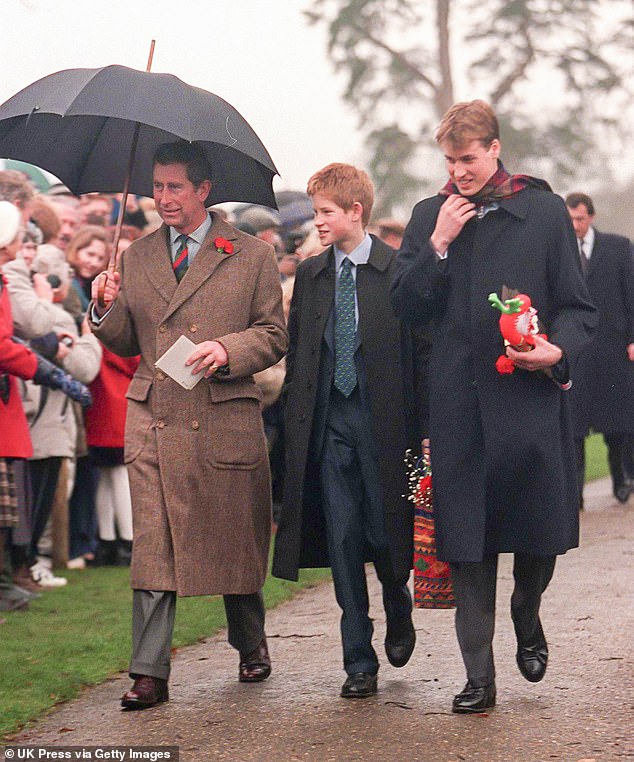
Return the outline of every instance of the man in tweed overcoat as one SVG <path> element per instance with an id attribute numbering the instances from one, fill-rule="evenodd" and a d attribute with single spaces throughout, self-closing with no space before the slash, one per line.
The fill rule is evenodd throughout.
<path id="1" fill-rule="evenodd" d="M 141 364 L 129 387 L 125 447 L 132 496 L 134 531 L 132 568 L 133 606 L 133 650 L 130 673 L 136 684 L 122 699 L 124 709 L 144 708 L 166 700 L 176 596 L 223 594 L 229 627 L 228 642 L 240 652 L 239 680 L 252 683 L 269 677 L 270 663 L 264 632 L 264 610 L 261 589 L 266 574 L 270 532 L 270 478 L 259 391 L 251 375 L 279 361 L 287 346 L 278 271 L 272 247 L 237 230 L 204 208 L 211 185 L 211 171 L 200 147 L 183 142 L 161 146 L 154 158 L 154 200 L 164 224 L 155 232 L 135 242 L 124 254 L 118 272 L 107 278 L 101 309 L 96 303 L 100 275 L 93 290 L 93 330 L 108 348 L 123 356 L 141 355 Z M 153 365 L 182 334 L 198 345 L 188 361 L 193 372 L 204 369 L 205 377 L 192 389 L 187 391 Z"/>

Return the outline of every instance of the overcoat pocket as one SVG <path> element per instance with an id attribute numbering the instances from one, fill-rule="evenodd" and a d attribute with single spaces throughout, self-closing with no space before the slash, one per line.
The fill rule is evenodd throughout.
<path id="1" fill-rule="evenodd" d="M 152 416 L 147 402 L 153 382 L 151 378 L 133 377 L 125 397 L 129 400 L 126 418 L 124 450 L 124 463 L 128 464 L 133 462 L 143 450 L 152 424 Z"/>
<path id="2" fill-rule="evenodd" d="M 149 392 L 153 383 L 153 379 L 149 378 L 135 376 L 130 383 L 126 396 L 127 399 L 141 402 L 146 402 L 149 395 Z"/>
<path id="3" fill-rule="evenodd" d="M 253 397 L 239 397 L 212 404 L 209 412 L 207 436 L 207 451 L 211 465 L 216 468 L 246 470 L 256 468 L 267 456 L 266 444 L 259 401 Z"/>

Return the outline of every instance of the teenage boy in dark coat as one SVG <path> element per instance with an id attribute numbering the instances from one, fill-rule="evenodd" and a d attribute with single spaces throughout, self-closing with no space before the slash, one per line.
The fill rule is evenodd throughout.
<path id="1" fill-rule="evenodd" d="M 284 391 L 285 407 L 286 471 L 283 507 L 277 531 L 273 570 L 275 576 L 296 580 L 299 567 L 332 566 L 336 598 L 343 612 L 341 623 L 346 680 L 340 694 L 346 698 L 364 698 L 377 692 L 378 659 L 371 643 L 373 628 L 369 613 L 364 563 L 372 559 L 382 585 L 387 624 L 385 647 L 389 661 L 398 668 L 406 664 L 414 648 L 415 634 L 411 617 L 412 603 L 407 584 L 412 562 L 413 507 L 404 499 L 407 483 L 403 458 L 406 448 L 421 443 L 413 407 L 414 365 L 410 331 L 394 316 L 388 297 L 395 264 L 395 251 L 365 232 L 373 202 L 373 187 L 366 173 L 346 164 L 331 164 L 315 174 L 308 183 L 321 243 L 328 249 L 298 265 L 289 319 L 290 342 Z M 423 369 L 426 345 L 421 341 L 415 367 Z M 420 398 L 427 398 L 420 388 L 420 374 L 417 383 Z"/>
<path id="2" fill-rule="evenodd" d="M 497 118 L 484 101 L 455 104 L 444 116 L 436 136 L 445 157 L 450 180 L 440 193 L 417 204 L 405 232 L 392 293 L 394 307 L 401 317 L 433 322 L 433 346 L 429 370 L 429 429 L 434 482 L 436 533 L 439 557 L 450 563 L 457 601 L 456 630 L 469 682 L 453 701 L 453 712 L 481 712 L 495 704 L 496 696 L 492 643 L 494 628 L 497 561 L 499 552 L 514 552 L 515 587 L 510 606 L 518 643 L 517 663 L 526 680 L 537 682 L 543 678 L 549 653 L 539 617 L 540 598 L 552 577 L 556 556 L 578 545 L 578 518 L 574 451 L 566 391 L 578 355 L 589 340 L 598 320 L 582 279 L 572 227 L 563 201 L 542 181 L 522 175 L 510 176 L 499 161 L 500 146 Z M 536 336 L 534 350 L 521 353 L 509 346 L 505 352 L 515 365 L 515 373 L 500 375 L 495 360 L 505 350 L 499 327 L 500 313 L 492 309 L 487 298 L 493 291 L 500 295 L 504 286 L 531 297 L 549 338 Z"/>

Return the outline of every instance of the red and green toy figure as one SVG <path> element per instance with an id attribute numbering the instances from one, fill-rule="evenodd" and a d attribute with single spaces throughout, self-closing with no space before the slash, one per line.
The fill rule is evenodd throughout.
<path id="1" fill-rule="evenodd" d="M 490 304 L 502 313 L 499 320 L 499 327 L 505 346 L 510 346 L 519 351 L 529 351 L 534 348 L 536 335 L 547 338 L 545 334 L 540 334 L 536 309 L 532 306 L 530 298 L 524 294 L 519 294 L 502 302 L 496 293 L 492 293 L 487 297 Z M 496 362 L 496 368 L 500 374 L 510 374 L 515 371 L 515 363 L 503 353 Z"/>

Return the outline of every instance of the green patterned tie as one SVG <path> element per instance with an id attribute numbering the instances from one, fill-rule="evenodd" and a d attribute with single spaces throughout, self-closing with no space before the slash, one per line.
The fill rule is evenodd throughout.
<path id="1" fill-rule="evenodd" d="M 342 264 L 337 289 L 335 335 L 335 364 L 334 385 L 345 397 L 349 397 L 356 386 L 357 380 L 354 358 L 355 336 L 355 284 L 352 272 L 352 264 L 349 258 L 345 257 Z"/>

